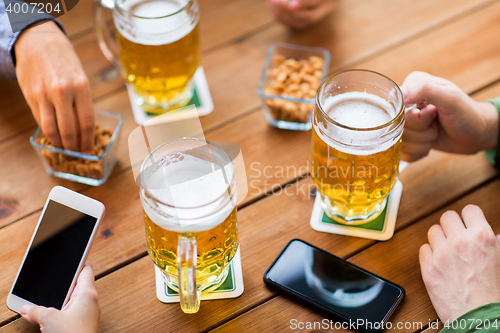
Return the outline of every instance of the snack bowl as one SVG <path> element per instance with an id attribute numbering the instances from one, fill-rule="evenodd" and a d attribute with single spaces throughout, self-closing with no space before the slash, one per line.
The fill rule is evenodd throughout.
<path id="1" fill-rule="evenodd" d="M 258 92 L 261 98 L 266 118 L 271 125 L 282 129 L 297 130 L 309 130 L 312 126 L 312 113 L 315 102 L 315 94 L 320 84 L 325 78 L 328 72 L 330 57 L 329 52 L 323 48 L 299 46 L 291 44 L 275 43 L 270 46 L 268 50 L 265 64 L 259 85 Z"/>
<path id="2" fill-rule="evenodd" d="M 117 154 L 121 129 L 123 124 L 123 118 L 121 115 L 104 111 L 95 110 L 95 122 L 100 125 L 96 130 L 94 151 L 92 155 L 71 151 L 56 147 L 47 144 L 47 140 L 39 127 L 30 138 L 30 142 L 41 161 L 46 171 L 51 175 L 64 179 L 94 186 L 102 185 L 108 178 L 117 161 Z"/>

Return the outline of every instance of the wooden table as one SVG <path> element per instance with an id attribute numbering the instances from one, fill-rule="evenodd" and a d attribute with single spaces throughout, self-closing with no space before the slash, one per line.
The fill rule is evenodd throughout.
<path id="1" fill-rule="evenodd" d="M 49 191 L 54 185 L 62 185 L 104 202 L 107 212 L 89 257 L 94 266 L 102 311 L 101 332 L 186 332 L 207 331 L 230 332 L 278 332 L 290 330 L 290 320 L 319 321 L 326 317 L 266 287 L 262 281 L 263 272 L 291 238 L 301 238 L 399 284 L 406 288 L 407 296 L 392 318 L 392 322 L 420 322 L 423 326 L 396 330 L 402 332 L 431 332 L 428 323 L 438 319 L 421 280 L 417 249 L 426 241 L 427 230 L 447 209 L 460 210 L 468 203 L 480 204 L 496 232 L 500 232 L 500 180 L 483 153 L 464 156 L 433 152 L 426 158 L 409 166 L 400 176 L 404 187 L 394 238 L 381 242 L 316 232 L 309 225 L 313 202 L 309 192 L 313 185 L 304 168 L 308 157 L 311 133 L 272 129 L 265 120 L 256 90 L 268 46 L 275 41 L 324 47 L 332 53 L 330 73 L 347 68 L 366 68 L 382 72 L 401 84 L 408 73 L 414 70 L 422 70 L 451 80 L 475 98 L 482 100 L 500 95 L 500 2 L 495 0 L 339 0 L 337 11 L 319 24 L 302 32 L 291 32 L 275 21 L 267 9 L 264 0 L 200 0 L 202 17 L 200 25 L 202 60 L 215 105 L 215 111 L 201 121 L 208 140 L 233 142 L 241 146 L 249 182 L 254 181 L 238 213 L 245 292 L 237 299 L 202 302 L 201 311 L 194 315 L 183 314 L 177 304 L 162 304 L 156 299 L 153 264 L 147 254 L 139 192 L 132 175 L 126 143 L 127 136 L 136 126 L 122 78 L 106 81 L 102 73 L 111 67 L 99 51 L 92 29 L 92 4 L 90 0 L 81 0 L 75 9 L 61 19 L 91 81 L 95 108 L 121 113 L 125 120 L 118 163 L 107 183 L 99 187 L 91 187 L 51 177 L 44 170 L 28 141 L 36 125 L 16 83 L 0 79 L 0 170 L 3 175 L 0 185 L 0 332 L 29 332 L 39 330 L 6 308 L 5 301 Z M 265 179 L 261 171 L 267 166 L 274 170 L 280 167 L 297 172 L 275 173 Z M 290 186 L 289 195 L 279 189 Z"/>

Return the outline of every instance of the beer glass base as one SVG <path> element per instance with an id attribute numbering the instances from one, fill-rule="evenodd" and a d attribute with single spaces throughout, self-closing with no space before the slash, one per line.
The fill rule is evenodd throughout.
<path id="1" fill-rule="evenodd" d="M 225 266 L 220 272 L 214 274 L 208 277 L 204 278 L 204 282 L 200 293 L 204 293 L 212 291 L 218 288 L 226 279 L 229 272 L 229 265 Z M 167 273 L 162 270 L 163 278 L 168 287 L 177 292 L 179 292 L 177 276 Z"/>
<path id="2" fill-rule="evenodd" d="M 387 197 L 382 202 L 376 205 L 374 209 L 370 212 L 366 214 L 360 214 L 350 213 L 343 204 L 338 204 L 334 202 L 327 202 L 330 200 L 326 199 L 322 200 L 322 205 L 325 213 L 328 217 L 337 222 L 342 224 L 349 225 L 360 225 L 368 223 L 372 221 L 378 217 L 382 212 L 385 208 L 387 203 Z"/>
<path id="3" fill-rule="evenodd" d="M 130 83 L 127 83 L 128 92 L 133 95 L 131 99 L 144 111 L 148 113 L 155 114 L 161 114 L 181 108 L 187 105 L 192 98 L 194 94 L 194 88 L 192 79 L 186 86 L 182 93 L 179 93 L 177 98 L 166 101 L 160 101 L 156 102 L 152 101 L 148 101 L 145 97 L 138 94 Z"/>

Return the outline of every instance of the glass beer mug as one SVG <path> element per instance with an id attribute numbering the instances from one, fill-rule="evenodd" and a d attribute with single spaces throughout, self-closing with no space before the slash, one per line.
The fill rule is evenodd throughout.
<path id="1" fill-rule="evenodd" d="M 172 289 L 179 292 L 181 309 L 186 313 L 197 313 L 200 305 L 200 293 L 216 289 L 225 279 L 228 273 L 229 265 L 236 253 L 239 245 L 236 210 L 237 194 L 235 168 L 227 153 L 217 145 L 202 140 L 185 138 L 164 144 L 152 151 L 142 164 L 140 176 L 140 197 L 144 212 L 148 252 L 152 260 L 162 271 L 166 284 Z"/>
<path id="2" fill-rule="evenodd" d="M 185 106 L 193 96 L 193 85 L 192 80 L 200 62 L 199 38 L 198 33 L 199 10 L 197 0 L 101 0 L 101 6 L 96 7 L 94 17 L 99 44 L 106 57 L 112 62 L 118 64 L 127 85 L 128 90 L 136 104 L 149 113 L 158 114 Z M 103 7 L 112 8 L 117 42 L 113 40 L 112 34 L 107 27 Z"/>
<path id="3" fill-rule="evenodd" d="M 313 115 L 313 126 L 310 173 L 318 189 L 324 211 L 331 218 L 343 224 L 361 224 L 369 222 L 378 216 L 385 207 L 388 195 L 396 183 L 399 166 L 405 110 L 404 98 L 398 86 L 389 78 L 376 72 L 365 70 L 347 70 L 328 77 L 317 90 L 315 109 Z"/>

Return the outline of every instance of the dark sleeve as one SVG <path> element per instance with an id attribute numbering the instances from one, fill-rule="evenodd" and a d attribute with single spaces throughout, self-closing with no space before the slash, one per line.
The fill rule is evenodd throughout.
<path id="1" fill-rule="evenodd" d="M 54 20 L 62 30 L 61 24 L 52 16 L 45 13 L 34 15 L 26 15 L 11 17 L 11 19 L 6 11 L 6 4 L 11 6 L 18 2 L 20 6 L 27 3 L 20 0 L 0 0 L 0 76 L 6 77 L 13 80 L 16 79 L 14 45 L 22 31 L 32 24 L 42 20 Z M 32 7 L 28 4 L 30 11 Z"/>
<path id="2" fill-rule="evenodd" d="M 476 308 L 466 313 L 450 323 L 442 323 L 446 326 L 439 333 L 462 333 L 485 332 L 500 332 L 500 302 L 495 303 L 490 303 Z"/>

